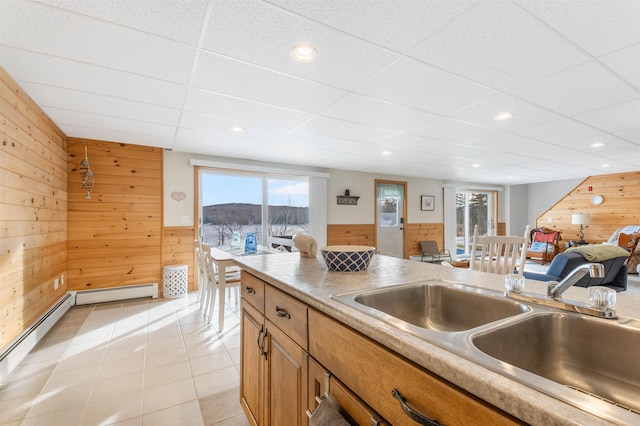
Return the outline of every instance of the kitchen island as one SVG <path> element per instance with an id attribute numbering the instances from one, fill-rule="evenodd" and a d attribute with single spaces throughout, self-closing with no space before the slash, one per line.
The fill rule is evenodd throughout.
<path id="1" fill-rule="evenodd" d="M 314 309 L 338 321 L 483 401 L 526 423 L 533 424 L 575 425 L 610 424 L 602 419 L 474 363 L 449 351 L 353 309 L 330 298 L 331 294 L 379 288 L 398 284 L 440 279 L 501 292 L 505 289 L 502 276 L 376 255 L 367 271 L 347 273 L 328 271 L 322 259 L 312 258 L 302 258 L 296 253 L 284 253 L 240 258 L 235 260 L 246 272 Z M 616 309 L 619 316 L 638 318 L 640 311 L 640 297 L 632 294 L 619 293 Z M 586 288 L 572 288 L 565 293 L 565 298 L 585 302 L 588 297 Z M 527 280 L 526 291 L 542 294 L 544 290 L 544 283 Z"/>

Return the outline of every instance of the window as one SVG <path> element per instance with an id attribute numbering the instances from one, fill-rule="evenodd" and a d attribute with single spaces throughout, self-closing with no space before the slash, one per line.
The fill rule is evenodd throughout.
<path id="1" fill-rule="evenodd" d="M 235 172 L 201 168 L 199 172 L 199 210 L 200 236 L 203 243 L 218 246 L 230 245 L 231 233 L 238 230 L 243 241 L 249 231 L 255 233 L 258 244 L 267 246 L 269 236 L 291 239 L 294 234 L 309 231 L 309 184 L 308 177 L 275 175 L 255 172 Z"/>

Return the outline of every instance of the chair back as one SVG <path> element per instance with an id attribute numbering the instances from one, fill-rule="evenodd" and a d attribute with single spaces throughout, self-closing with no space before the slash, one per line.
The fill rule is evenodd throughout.
<path id="1" fill-rule="evenodd" d="M 525 231 L 524 236 L 488 236 L 478 237 L 478 226 L 474 226 L 474 232 L 471 251 L 470 269 L 485 272 L 504 275 L 511 274 L 523 275 L 526 255 L 526 249 L 528 245 L 530 226 L 527 226 Z"/>
<path id="2" fill-rule="evenodd" d="M 640 233 L 634 233 L 630 234 L 620 233 L 618 239 L 618 246 L 619 246 L 629 251 L 629 255 L 625 261 L 625 264 L 629 264 L 628 263 L 635 253 L 635 252 L 640 241 Z"/>
<path id="3" fill-rule="evenodd" d="M 432 256 L 434 255 L 438 255 L 440 252 L 438 247 L 436 241 L 420 241 L 420 244 L 423 255 L 428 255 Z"/>

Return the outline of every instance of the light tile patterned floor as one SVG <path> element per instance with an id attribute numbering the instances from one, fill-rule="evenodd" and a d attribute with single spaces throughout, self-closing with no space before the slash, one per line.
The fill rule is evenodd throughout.
<path id="1" fill-rule="evenodd" d="M 239 308 L 232 300 L 225 311 L 225 330 L 218 334 L 215 318 L 213 326 L 207 325 L 196 301 L 196 293 L 177 299 L 151 299 L 71 308 L 65 315 L 13 372 L 5 383 L 0 384 L 0 424 L 25 426 L 120 425 L 186 426 L 211 425 L 237 426 L 248 425 L 239 403 L 239 377 L 240 341 Z"/>

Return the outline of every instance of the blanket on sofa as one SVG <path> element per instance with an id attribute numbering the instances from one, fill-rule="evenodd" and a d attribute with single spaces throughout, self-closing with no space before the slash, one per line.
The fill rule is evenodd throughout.
<path id="1" fill-rule="evenodd" d="M 620 247 L 611 245 L 596 245 L 594 246 L 583 246 L 570 248 L 565 251 L 569 252 L 570 251 L 579 253 L 587 260 L 591 262 L 596 262 L 614 258 L 617 257 L 626 257 L 630 254 L 626 250 Z"/>

